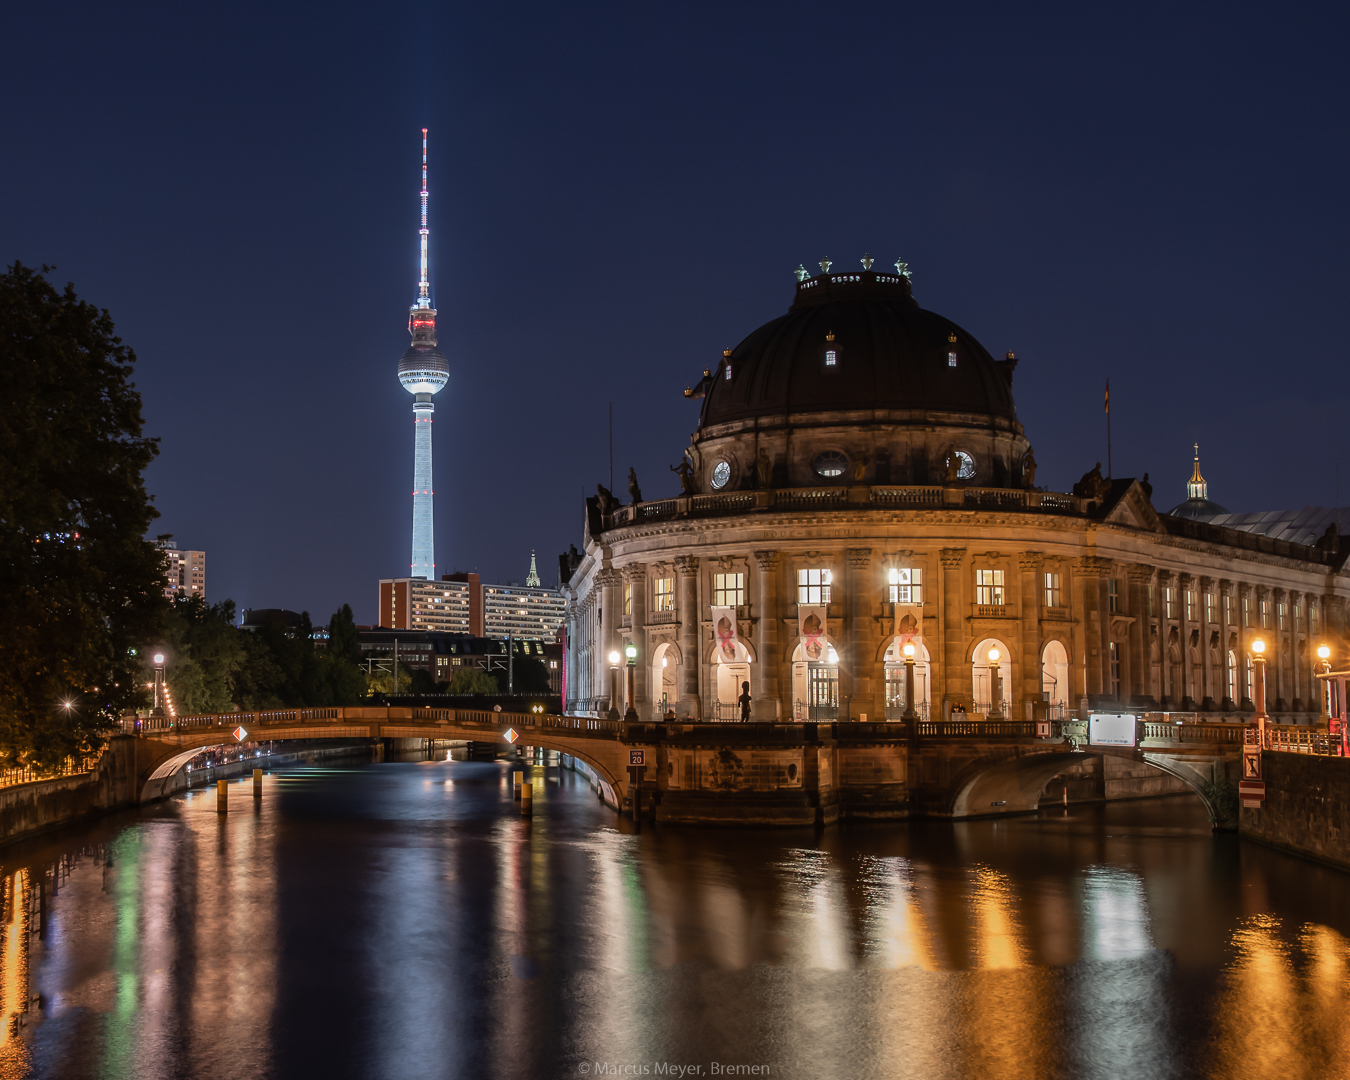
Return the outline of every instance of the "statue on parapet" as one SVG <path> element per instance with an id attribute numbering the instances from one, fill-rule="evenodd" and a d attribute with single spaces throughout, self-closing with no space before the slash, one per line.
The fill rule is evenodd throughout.
<path id="1" fill-rule="evenodd" d="M 671 466 L 670 470 L 678 475 L 681 483 L 682 494 L 687 496 L 695 494 L 695 488 L 692 468 L 687 458 L 682 458 L 678 466 Z"/>
<path id="2" fill-rule="evenodd" d="M 1037 467 L 1037 463 L 1035 459 L 1033 450 L 1029 446 L 1022 465 L 1022 484 L 1023 488 L 1030 490 L 1034 489 L 1034 484 Z"/>
<path id="3" fill-rule="evenodd" d="M 603 484 L 597 484 L 597 491 L 598 507 L 602 516 L 610 516 L 619 504 L 610 491 Z"/>
<path id="4" fill-rule="evenodd" d="M 1101 472 L 1101 464 L 1099 460 L 1089 472 L 1085 473 L 1078 483 L 1073 486 L 1073 492 L 1075 496 L 1092 499 L 1103 499 L 1110 489 L 1110 482 L 1104 478 Z"/>
<path id="5" fill-rule="evenodd" d="M 628 482 L 628 489 L 632 504 L 636 505 L 643 501 L 641 492 L 635 472 L 634 468 L 630 467 Z"/>

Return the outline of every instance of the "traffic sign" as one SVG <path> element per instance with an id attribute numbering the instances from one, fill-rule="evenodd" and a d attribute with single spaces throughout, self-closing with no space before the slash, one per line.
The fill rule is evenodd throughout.
<path id="1" fill-rule="evenodd" d="M 1244 779 L 1239 781 L 1238 787 L 1239 795 L 1243 807 L 1253 809 L 1259 809 L 1266 796 L 1266 789 L 1265 782 L 1259 779 L 1253 780 Z"/>
<path id="2" fill-rule="evenodd" d="M 502 735 L 509 744 L 514 744 L 520 737 L 518 733 L 511 727 Z"/>
<path id="3" fill-rule="evenodd" d="M 645 749 L 630 749 L 629 754 L 629 767 L 645 767 Z"/>
<path id="4" fill-rule="evenodd" d="M 237 741 L 242 742 L 248 736 L 248 731 L 240 725 L 232 733 Z"/>

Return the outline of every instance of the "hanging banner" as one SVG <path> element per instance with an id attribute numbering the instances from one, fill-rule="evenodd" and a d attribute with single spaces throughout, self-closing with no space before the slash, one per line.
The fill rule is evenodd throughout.
<path id="1" fill-rule="evenodd" d="M 826 635 L 827 628 L 826 619 L 826 607 L 818 606 L 798 605 L 799 621 L 799 633 L 804 656 L 808 661 L 817 662 L 823 659 L 827 650 Z"/>
<path id="2" fill-rule="evenodd" d="M 715 639 L 721 660 L 727 663 L 735 662 L 737 637 L 736 609 L 732 607 L 711 607 L 712 620 Z"/>
<path id="3" fill-rule="evenodd" d="M 901 649 L 907 642 L 917 642 L 921 639 L 922 621 L 922 606 L 915 604 L 894 603 L 894 632 L 898 639 Z"/>

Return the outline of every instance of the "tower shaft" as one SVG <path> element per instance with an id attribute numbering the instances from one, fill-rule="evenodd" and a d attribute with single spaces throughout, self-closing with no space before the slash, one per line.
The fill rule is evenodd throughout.
<path id="1" fill-rule="evenodd" d="M 419 394 L 414 406 L 415 446 L 411 577 L 435 580 L 432 460 L 432 423 L 434 407 L 430 394 Z"/>

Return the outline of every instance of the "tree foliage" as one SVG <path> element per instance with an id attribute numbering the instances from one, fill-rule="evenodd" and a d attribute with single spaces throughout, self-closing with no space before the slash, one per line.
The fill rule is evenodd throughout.
<path id="1" fill-rule="evenodd" d="M 447 684 L 447 692 L 453 694 L 478 694 L 495 695 L 499 693 L 498 681 L 479 667 L 463 667 L 456 670 Z"/>
<path id="2" fill-rule="evenodd" d="M 54 764 L 68 755 L 96 750 L 119 713 L 144 697 L 141 661 L 133 651 L 158 635 L 164 612 L 162 554 L 144 537 L 157 514 L 144 487 L 143 472 L 158 452 L 156 440 L 143 437 L 142 402 L 130 379 L 135 357 L 116 335 L 110 315 L 77 298 L 72 284 L 59 293 L 40 272 L 15 262 L 0 278 L 0 585 L 0 759 Z"/>

